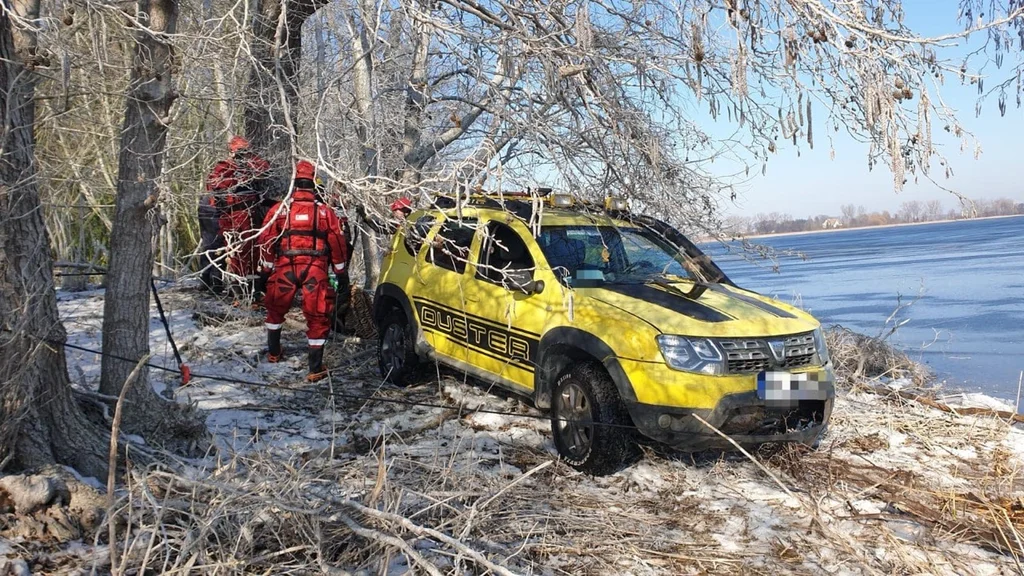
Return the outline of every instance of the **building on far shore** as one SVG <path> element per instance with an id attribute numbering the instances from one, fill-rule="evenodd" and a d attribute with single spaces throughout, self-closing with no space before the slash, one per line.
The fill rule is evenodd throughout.
<path id="1" fill-rule="evenodd" d="M 834 229 L 842 227 L 841 220 L 837 218 L 829 218 L 824 220 L 822 224 L 822 229 Z"/>

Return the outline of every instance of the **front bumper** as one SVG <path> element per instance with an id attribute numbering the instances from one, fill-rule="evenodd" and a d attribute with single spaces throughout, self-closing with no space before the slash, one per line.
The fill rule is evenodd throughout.
<path id="1" fill-rule="evenodd" d="M 709 449 L 735 449 L 731 443 L 693 416 L 697 416 L 745 448 L 767 443 L 788 442 L 811 444 L 822 434 L 831 416 L 835 396 L 834 377 L 830 366 L 803 371 L 819 371 L 824 398 L 817 400 L 800 400 L 785 408 L 768 406 L 764 400 L 758 397 L 756 375 L 713 377 L 687 374 L 676 371 L 662 374 L 658 368 L 648 365 L 647 378 L 632 373 L 636 398 L 625 401 L 634 424 L 643 435 L 678 449 L 688 451 L 699 451 Z"/>

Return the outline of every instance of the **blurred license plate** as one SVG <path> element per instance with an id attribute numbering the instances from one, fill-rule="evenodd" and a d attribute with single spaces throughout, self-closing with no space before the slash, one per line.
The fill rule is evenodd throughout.
<path id="1" fill-rule="evenodd" d="M 758 374 L 757 381 L 757 392 L 758 398 L 764 401 L 767 406 L 791 406 L 801 400 L 827 400 L 829 386 L 825 372 L 811 372 L 795 374 L 787 372 L 775 371 L 763 371 Z"/>

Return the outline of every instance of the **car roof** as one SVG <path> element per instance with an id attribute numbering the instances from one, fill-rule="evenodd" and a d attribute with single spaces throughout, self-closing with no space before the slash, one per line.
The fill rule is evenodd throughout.
<path id="1" fill-rule="evenodd" d="M 602 226 L 633 227 L 636 225 L 627 221 L 612 217 L 600 212 L 595 212 L 545 207 L 541 219 L 541 226 Z M 412 216 L 414 220 L 423 215 L 434 214 L 442 214 L 448 219 L 471 218 L 484 218 L 494 220 L 504 220 L 510 216 L 519 220 L 528 225 L 532 215 L 524 215 L 512 210 L 504 210 L 497 208 L 468 206 L 460 210 L 450 209 L 443 210 L 435 208 L 427 208 Z"/>

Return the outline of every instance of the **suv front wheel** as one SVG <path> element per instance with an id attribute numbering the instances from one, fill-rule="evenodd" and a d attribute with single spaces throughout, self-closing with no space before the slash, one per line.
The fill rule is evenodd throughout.
<path id="1" fill-rule="evenodd" d="M 419 360 L 415 350 L 415 339 L 413 335 L 413 328 L 403 312 L 397 309 L 393 309 L 388 312 L 379 326 L 378 353 L 378 364 L 381 376 L 387 382 L 400 386 L 405 386 L 411 383 L 416 372 Z"/>
<path id="2" fill-rule="evenodd" d="M 554 443 L 561 457 L 574 468 L 595 475 L 609 474 L 632 462 L 638 452 L 631 420 L 614 384 L 607 372 L 598 364 L 592 362 L 575 365 L 560 377 L 554 391 L 551 408 L 551 420 Z"/>

